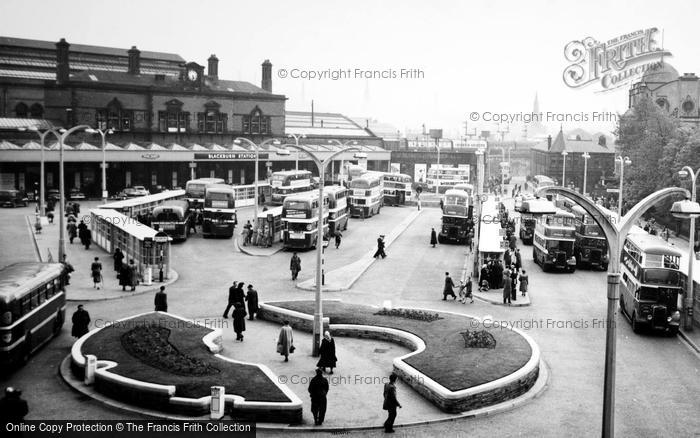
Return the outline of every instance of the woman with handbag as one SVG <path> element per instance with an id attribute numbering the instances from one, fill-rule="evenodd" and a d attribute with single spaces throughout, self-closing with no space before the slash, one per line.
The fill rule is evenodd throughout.
<path id="1" fill-rule="evenodd" d="M 277 344 L 277 352 L 285 357 L 285 362 L 288 362 L 289 353 L 290 354 L 294 353 L 295 349 L 293 342 L 293 332 L 289 322 L 285 320 L 283 326 L 280 331 Z"/>

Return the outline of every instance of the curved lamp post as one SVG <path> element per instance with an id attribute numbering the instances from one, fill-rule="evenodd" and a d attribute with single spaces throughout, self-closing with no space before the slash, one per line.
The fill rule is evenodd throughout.
<path id="1" fill-rule="evenodd" d="M 48 134 L 54 134 L 58 140 L 59 135 L 56 131 L 49 129 L 42 131 L 36 126 L 31 126 L 29 127 L 18 128 L 19 131 L 30 131 L 35 132 L 39 135 L 41 144 L 40 180 L 39 195 L 38 203 L 40 207 L 40 216 L 45 216 L 45 145 L 45 139 Z"/>
<path id="2" fill-rule="evenodd" d="M 321 293 L 322 285 L 322 274 L 323 236 L 323 193 L 325 178 L 325 169 L 330 162 L 337 156 L 346 152 L 359 150 L 359 148 L 353 147 L 348 147 L 337 151 L 328 156 L 322 161 L 312 152 L 302 146 L 290 145 L 284 145 L 287 147 L 294 148 L 306 153 L 310 156 L 313 162 L 317 165 L 320 179 L 319 188 L 319 201 L 317 229 L 317 239 L 316 248 L 317 256 L 316 279 L 315 308 L 314 314 L 312 355 L 315 357 L 319 356 L 319 350 L 323 328 L 323 319 Z M 278 151 L 282 155 L 285 148 Z"/>
<path id="3" fill-rule="evenodd" d="M 688 265 L 688 269 L 687 273 L 688 277 L 686 295 L 684 299 L 683 320 L 683 329 L 690 332 L 693 328 L 694 284 L 693 270 L 695 255 L 694 245 L 695 241 L 695 218 L 700 215 L 700 208 L 696 201 L 696 186 L 698 174 L 700 174 L 700 168 L 696 173 L 689 166 L 685 166 L 679 172 L 679 176 L 684 177 L 690 177 L 691 183 L 691 194 L 690 201 L 680 201 L 673 204 L 671 211 L 674 216 L 679 218 L 690 219 L 689 242 Z"/>
<path id="4" fill-rule="evenodd" d="M 106 174 L 106 135 L 115 133 L 112 128 L 106 130 L 98 129 L 86 129 L 85 132 L 92 134 L 100 134 L 101 138 L 102 152 L 102 162 L 101 166 L 102 170 L 102 197 L 103 203 L 107 202 Z"/>
<path id="5" fill-rule="evenodd" d="M 298 134 L 291 133 L 286 136 L 289 138 L 294 138 L 295 140 L 295 144 L 298 148 L 299 144 L 299 139 L 302 138 L 306 138 L 305 134 L 298 135 L 300 134 Z M 299 170 L 298 166 L 299 162 L 299 155 L 297 152 L 295 159 L 295 170 L 297 171 Z"/>
<path id="6" fill-rule="evenodd" d="M 259 145 L 246 138 L 239 137 L 234 140 L 234 144 L 241 145 L 243 142 L 251 146 L 255 152 L 255 176 L 254 187 L 255 191 L 254 196 L 254 222 L 257 227 L 258 209 L 258 185 L 259 171 L 258 167 L 259 159 L 259 149 L 265 145 L 271 143 L 276 144 L 280 144 L 279 140 L 275 139 L 269 139 L 259 144 Z"/>
<path id="7" fill-rule="evenodd" d="M 602 436 L 608 438 L 614 437 L 614 401 L 616 346 L 616 321 L 619 298 L 620 264 L 620 253 L 624 240 L 635 222 L 653 205 L 664 199 L 680 195 L 687 197 L 688 191 L 681 188 L 666 188 L 653 193 L 642 200 L 629 210 L 625 216 L 620 218 L 617 224 L 593 202 L 579 193 L 569 188 L 548 186 L 536 190 L 536 195 L 541 197 L 547 193 L 561 194 L 578 203 L 596 222 L 602 229 L 609 244 L 610 258 L 608 274 L 607 301 L 606 342 Z"/>
<path id="8" fill-rule="evenodd" d="M 620 179 L 618 197 L 618 217 L 622 218 L 622 201 L 623 189 L 624 169 L 624 165 L 631 165 L 631 161 L 628 156 L 623 157 L 618 155 L 615 159 L 615 161 L 620 163 Z"/>

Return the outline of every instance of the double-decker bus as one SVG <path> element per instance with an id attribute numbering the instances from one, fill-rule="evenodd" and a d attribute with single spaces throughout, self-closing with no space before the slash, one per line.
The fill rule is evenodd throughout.
<path id="1" fill-rule="evenodd" d="M 457 184 L 464 183 L 469 183 L 470 179 L 470 169 L 467 167 L 463 168 L 457 167 L 440 167 L 429 168 L 427 175 L 428 191 L 434 191 L 437 185 L 438 193 L 443 193 Z"/>
<path id="2" fill-rule="evenodd" d="M 520 215 L 519 236 L 523 243 L 524 244 L 532 244 L 536 225 L 544 215 L 553 214 L 557 211 L 554 203 L 545 199 L 538 198 L 534 199 L 523 200 L 519 209 Z"/>
<path id="3" fill-rule="evenodd" d="M 633 227 L 623 245 L 621 257 L 620 306 L 623 313 L 629 318 L 634 332 L 638 333 L 645 327 L 675 335 L 679 330 L 680 314 L 677 304 L 679 295 L 682 291 L 682 273 L 679 268 L 682 253 L 658 236 L 648 234 L 638 227 Z"/>
<path id="4" fill-rule="evenodd" d="M 409 175 L 397 173 L 384 173 L 383 179 L 384 181 L 384 204 L 397 206 L 400 205 L 405 205 L 406 201 L 411 199 L 412 193 L 412 179 Z"/>
<path id="5" fill-rule="evenodd" d="M 383 175 L 379 172 L 365 172 L 362 176 L 353 178 L 348 184 L 349 193 L 350 213 L 351 217 L 370 217 L 375 214 L 379 214 L 383 203 Z"/>
<path id="6" fill-rule="evenodd" d="M 191 208 L 195 209 L 202 208 L 204 201 L 207 186 L 208 187 L 215 184 L 225 184 L 225 180 L 220 178 L 200 178 L 187 181 L 185 190 L 186 192 L 186 198 Z"/>
<path id="7" fill-rule="evenodd" d="M 551 268 L 563 269 L 569 272 L 574 272 L 576 268 L 576 259 L 574 255 L 575 232 L 574 221 L 574 216 L 572 213 L 557 209 L 555 213 L 546 215 L 538 221 L 535 227 L 533 247 L 533 258 L 535 262 L 541 266 L 542 270 L 546 272 Z"/>
<path id="8" fill-rule="evenodd" d="M 0 269 L 0 333 L 2 341 L 0 345 L 0 364 L 3 370 L 8 370 L 13 366 L 27 361 L 31 354 L 52 338 L 60 333 L 65 319 L 66 299 L 65 288 L 68 273 L 62 264 L 56 263 L 21 262 L 10 265 Z"/>
<path id="9" fill-rule="evenodd" d="M 580 205 L 572 205 L 569 211 L 574 215 L 575 235 L 574 253 L 577 261 L 577 267 L 599 268 L 603 270 L 607 270 L 609 261 L 607 240 L 601 228 L 591 216 Z"/>
<path id="10" fill-rule="evenodd" d="M 157 231 L 161 231 L 167 234 L 175 240 L 186 240 L 188 236 L 188 224 L 190 220 L 190 214 L 189 203 L 184 200 L 173 200 L 162 204 L 154 208 L 152 214 L 151 227 Z"/>
<path id="11" fill-rule="evenodd" d="M 324 186 L 324 195 L 328 196 L 329 203 L 328 207 L 329 217 L 328 221 L 329 225 L 329 229 L 330 237 L 334 235 L 336 231 L 343 230 L 347 230 L 349 218 L 348 191 L 345 187 L 337 185 Z"/>
<path id="12" fill-rule="evenodd" d="M 291 249 L 307 249 L 316 247 L 319 228 L 318 219 L 319 199 L 317 190 L 308 192 L 291 195 L 285 198 L 282 208 L 283 238 L 284 247 Z M 329 214 L 328 203 L 329 198 L 324 193 L 323 202 L 323 221 L 321 231 L 326 236 L 328 229 L 328 218 Z"/>
<path id="13" fill-rule="evenodd" d="M 237 223 L 237 214 L 235 206 L 235 197 L 236 193 L 233 186 L 222 184 L 216 184 L 206 188 L 203 213 L 202 232 L 204 238 L 212 236 L 229 238 L 233 236 L 235 226 Z"/>
<path id="14" fill-rule="evenodd" d="M 466 183 L 459 183 L 455 185 L 454 185 L 453 189 L 465 191 L 469 196 L 474 196 L 474 187 L 472 184 Z"/>
<path id="15" fill-rule="evenodd" d="M 461 190 L 451 189 L 446 191 L 443 199 L 442 226 L 438 236 L 438 241 L 441 243 L 449 242 L 460 243 L 466 243 L 467 237 L 470 230 L 470 220 L 473 214 L 473 207 L 470 203 L 471 196 Z"/>
<path id="16" fill-rule="evenodd" d="M 292 170 L 288 171 L 280 171 L 272 173 L 271 184 L 271 203 L 274 205 L 282 205 L 285 198 L 291 194 L 300 193 L 312 190 L 314 183 L 311 172 L 307 170 Z"/>

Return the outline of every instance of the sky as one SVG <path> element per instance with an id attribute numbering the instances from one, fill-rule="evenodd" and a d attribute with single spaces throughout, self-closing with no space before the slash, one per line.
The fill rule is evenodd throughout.
<path id="1" fill-rule="evenodd" d="M 260 84 L 262 62 L 268 58 L 273 64 L 273 92 L 288 96 L 287 110 L 310 110 L 313 99 L 316 112 L 334 112 L 391 123 L 400 131 L 440 128 L 453 137 L 465 132 L 464 120 L 470 132 L 508 130 L 506 137 L 520 137 L 523 123 L 497 124 L 495 113 L 517 118 L 519 114 L 532 112 L 536 92 L 539 100 L 544 123 L 551 132 L 580 128 L 611 133 L 615 127 L 615 114 L 626 111 L 629 86 L 603 92 L 599 81 L 582 88 L 571 88 L 564 83 L 563 74 L 569 64 L 563 52 L 568 43 L 590 37 L 602 42 L 643 29 L 658 28 L 655 39 L 670 55 L 663 58 L 680 72 L 700 72 L 700 56 L 695 39 L 700 4 L 692 1 L 544 1 L 426 1 L 422 0 L 356 1 L 286 1 L 244 2 L 228 0 L 161 0 L 109 2 L 75 0 L 55 1 L 0 0 L 0 35 L 5 36 L 84 44 L 174 53 L 205 66 L 211 53 L 220 59 L 218 77 Z M 333 74 L 346 74 L 335 80 L 329 78 Z M 402 68 L 410 76 L 401 79 Z M 314 74 L 320 76 L 313 79 L 301 77 Z"/>

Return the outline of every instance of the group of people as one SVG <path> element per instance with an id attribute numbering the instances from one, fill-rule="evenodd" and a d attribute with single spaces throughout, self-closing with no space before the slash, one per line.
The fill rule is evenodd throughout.
<path id="1" fill-rule="evenodd" d="M 223 314 L 224 319 L 228 318 L 229 312 L 232 308 L 233 327 L 237 336 L 235 340 L 243 342 L 244 338 L 243 333 L 246 329 L 245 322 L 245 317 L 248 316 L 250 320 L 254 320 L 256 315 L 259 311 L 259 304 L 258 293 L 254 288 L 252 284 L 248 284 L 247 289 L 247 293 L 243 291 L 244 282 L 239 282 L 233 281 L 233 285 L 229 288 L 227 305 Z M 247 301 L 248 312 L 246 312 L 244 304 Z"/>
<path id="2" fill-rule="evenodd" d="M 454 288 L 457 287 L 454 283 L 448 272 L 445 272 L 445 278 L 443 292 L 443 300 L 447 300 L 447 296 L 452 296 L 455 301 L 458 300 L 463 304 L 466 304 L 466 299 L 471 299 L 470 303 L 473 303 L 472 286 L 472 280 L 470 275 L 466 281 L 460 281 L 458 295 L 455 295 Z"/>
<path id="3" fill-rule="evenodd" d="M 73 244 L 74 239 L 78 237 L 82 245 L 88 250 L 91 244 L 92 240 L 92 234 L 90 228 L 85 224 L 83 220 L 80 221 L 80 224 L 76 224 L 77 218 L 72 214 L 68 216 L 67 221 L 66 229 L 68 234 L 70 244 Z"/>
<path id="4" fill-rule="evenodd" d="M 128 264 L 124 263 L 125 256 L 121 249 L 117 247 L 113 256 L 114 260 L 114 269 L 117 273 L 119 281 L 119 285 L 122 286 L 122 290 L 125 291 L 127 286 L 131 288 L 131 291 L 134 291 L 139 282 L 139 272 L 134 260 L 132 258 Z"/>

